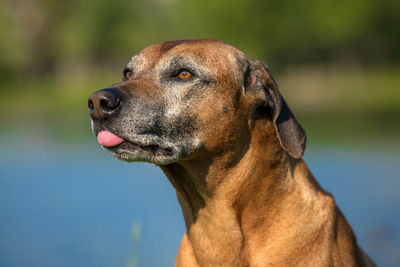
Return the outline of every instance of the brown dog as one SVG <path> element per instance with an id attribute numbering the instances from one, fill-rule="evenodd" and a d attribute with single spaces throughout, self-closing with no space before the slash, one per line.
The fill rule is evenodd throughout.
<path id="1" fill-rule="evenodd" d="M 184 215 L 187 231 L 183 238 L 176 260 L 176 266 L 374 266 L 373 262 L 361 250 L 349 225 L 335 204 L 333 197 L 319 186 L 302 159 L 306 143 L 306 135 L 281 96 L 276 84 L 264 63 L 252 60 L 239 50 L 222 42 L 213 40 L 165 42 L 148 47 L 130 61 L 124 71 L 124 78 L 122 82 L 92 94 L 89 100 L 93 129 L 99 143 L 118 159 L 129 161 L 146 161 L 159 165 L 175 188 Z"/>

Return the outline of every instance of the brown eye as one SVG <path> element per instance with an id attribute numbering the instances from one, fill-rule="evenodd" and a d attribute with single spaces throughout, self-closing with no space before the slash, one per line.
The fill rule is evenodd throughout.
<path id="1" fill-rule="evenodd" d="M 187 79 L 193 76 L 192 73 L 188 72 L 190 71 L 182 70 L 184 71 L 180 71 L 178 75 L 179 78 L 182 79 Z"/>
<path id="2" fill-rule="evenodd" d="M 129 70 L 128 70 L 124 72 L 124 79 L 126 79 L 126 80 L 130 78 L 132 74 L 133 73 Z"/>

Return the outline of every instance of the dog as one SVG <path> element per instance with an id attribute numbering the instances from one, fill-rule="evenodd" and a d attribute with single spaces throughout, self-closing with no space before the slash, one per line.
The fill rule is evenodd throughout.
<path id="1" fill-rule="evenodd" d="M 99 143 L 118 159 L 125 161 L 144 161 L 158 165 L 166 175 L 174 187 L 183 212 L 186 228 L 176 259 L 176 266 L 376 266 L 359 246 L 350 226 L 336 205 L 333 197 L 321 188 L 302 159 L 306 144 L 306 135 L 278 90 L 278 86 L 265 63 L 251 59 L 239 50 L 223 42 L 215 40 L 181 40 L 161 43 L 149 46 L 133 57 L 123 70 L 123 81 L 93 93 L 89 99 L 89 105 L 93 131 Z"/>

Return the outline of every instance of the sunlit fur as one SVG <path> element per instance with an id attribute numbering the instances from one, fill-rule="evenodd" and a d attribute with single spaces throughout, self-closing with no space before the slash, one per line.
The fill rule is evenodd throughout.
<path id="1" fill-rule="evenodd" d="M 108 130 L 126 140 L 128 145 L 107 149 L 117 158 L 128 161 L 147 161 L 159 165 L 176 190 L 187 228 L 177 255 L 176 266 L 328 266 L 375 266 L 360 248 L 348 223 L 336 205 L 333 197 L 321 188 L 301 158 L 305 148 L 305 134 L 279 93 L 278 88 L 265 64 L 250 59 L 237 49 L 220 41 L 210 40 L 162 42 L 146 48 L 133 58 L 126 66 L 133 71 L 129 80 L 111 86 L 123 95 L 120 110 L 103 120 L 93 122 L 93 130 L 95 134 L 102 130 Z M 194 76 L 182 81 L 174 76 L 181 69 L 189 70 Z"/>

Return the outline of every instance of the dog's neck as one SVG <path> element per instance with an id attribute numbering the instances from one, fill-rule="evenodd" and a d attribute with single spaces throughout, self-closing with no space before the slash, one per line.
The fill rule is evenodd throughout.
<path id="1" fill-rule="evenodd" d="M 279 203 L 289 194 L 294 191 L 294 173 L 297 165 L 304 165 L 303 161 L 291 158 L 280 146 L 274 130 L 266 131 L 274 127 L 265 127 L 265 122 L 254 125 L 250 139 L 244 142 L 243 151 L 233 154 L 205 158 L 201 160 L 190 161 L 161 167 L 177 191 L 177 196 L 183 211 L 188 237 L 197 258 L 205 266 L 213 265 L 223 261 L 225 265 L 234 266 L 245 265 L 244 260 L 249 255 L 245 255 L 244 240 L 249 233 L 246 233 L 255 229 L 257 224 L 273 224 L 272 217 L 284 208 Z"/>

